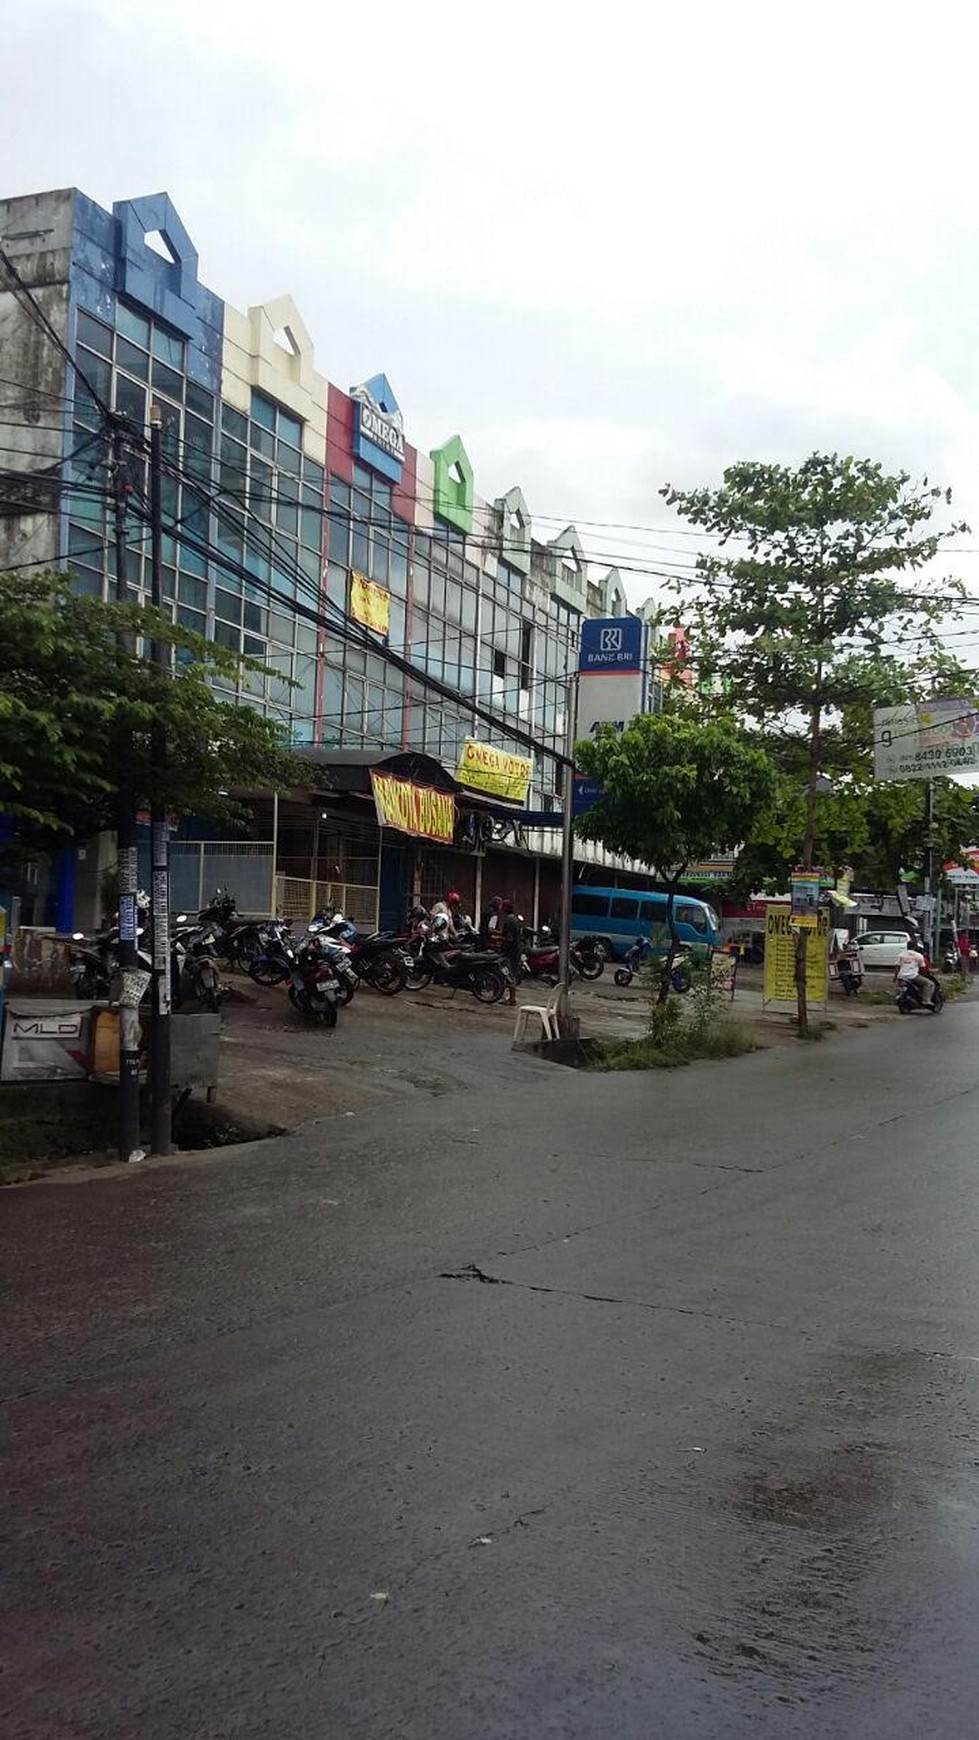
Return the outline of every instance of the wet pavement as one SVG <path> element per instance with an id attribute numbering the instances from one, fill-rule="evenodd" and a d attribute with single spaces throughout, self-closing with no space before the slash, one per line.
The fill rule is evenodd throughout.
<path id="1" fill-rule="evenodd" d="M 977 1733 L 979 1558 L 979 1152 L 975 1079 L 979 1002 L 929 1018 L 879 1024 L 848 1037 L 665 1074 L 585 1075 L 508 1054 L 508 1032 L 479 1020 L 432 1063 L 433 1082 L 321 1120 L 280 1142 L 9 1190 L 0 1197 L 4 1283 L 5 1573 L 0 1720 L 10 1740 L 61 1737 L 490 1740 L 798 1736 L 810 1740 L 969 1740 Z"/>
<path id="2" fill-rule="evenodd" d="M 453 993 L 439 987 L 386 999 L 362 987 L 331 1032 L 294 1015 L 281 988 L 261 989 L 234 977 L 233 995 L 224 1009 L 218 1098 L 232 1122 L 244 1122 L 258 1130 L 292 1128 L 304 1121 L 336 1112 L 359 1111 L 391 1101 L 483 1086 L 489 1077 L 508 1084 L 520 1075 L 507 1043 L 513 1029 L 514 1012 L 505 1005 L 484 1006 L 466 992 Z M 616 987 L 609 971 L 598 982 L 574 984 L 572 1004 L 584 1035 L 602 1040 L 628 1040 L 644 1035 L 648 1013 L 648 996 L 637 980 L 628 988 Z M 760 970 L 740 971 L 736 999 L 727 1012 L 764 1047 L 787 1041 L 792 1018 L 783 1010 L 763 1013 Z M 815 1012 L 814 1019 L 828 1019 L 840 1030 L 900 1019 L 890 1007 L 832 996 L 827 1012 Z M 549 985 L 527 979 L 517 992 L 520 1003 L 547 1001 Z"/>

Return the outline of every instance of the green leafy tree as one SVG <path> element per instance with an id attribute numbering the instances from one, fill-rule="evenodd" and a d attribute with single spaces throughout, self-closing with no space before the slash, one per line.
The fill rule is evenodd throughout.
<path id="1" fill-rule="evenodd" d="M 601 783 L 602 797 L 575 825 L 579 835 L 654 867 L 668 888 L 667 919 L 671 941 L 660 985 L 660 1002 L 665 1002 L 669 992 L 670 972 L 679 941 L 674 918 L 675 897 L 688 864 L 715 852 L 731 850 L 745 840 L 771 800 L 775 774 L 765 750 L 750 743 L 730 720 L 703 724 L 679 714 L 639 715 L 621 735 L 604 727 L 595 738 L 576 745 L 576 760 L 584 772 Z"/>
<path id="2" fill-rule="evenodd" d="M 13 818 L 19 848 L 37 851 L 82 841 L 114 823 L 120 772 L 124 764 L 139 808 L 157 800 L 178 814 L 194 813 L 218 820 L 241 820 L 245 810 L 229 796 L 229 790 L 283 788 L 308 783 L 308 770 L 288 752 L 281 730 L 253 708 L 220 700 L 210 680 L 237 681 L 243 668 L 260 668 L 173 624 L 165 613 L 78 596 L 65 576 L 0 574 L 0 643 L 4 648 L 0 706 L 0 813 Z M 174 650 L 176 661 L 173 676 L 120 644 L 120 634 L 138 647 L 140 637 L 154 635 Z M 166 741 L 166 759 L 162 779 L 155 772 L 152 742 L 154 731 Z"/>
<path id="3" fill-rule="evenodd" d="M 686 604 L 703 682 L 712 683 L 739 717 L 782 739 L 781 767 L 789 779 L 795 770 L 803 797 L 793 860 L 808 870 L 815 862 L 821 805 L 837 774 L 853 775 L 853 745 L 845 733 L 848 719 L 868 719 L 870 706 L 947 690 L 951 670 L 937 627 L 963 593 L 958 582 L 927 583 L 913 578 L 937 557 L 946 538 L 968 528 L 958 524 L 931 527 L 936 508 L 951 501 L 951 492 L 913 482 L 906 472 L 890 475 L 872 461 L 814 453 L 797 468 L 745 461 L 725 470 L 721 488 L 682 491 L 669 484 L 661 492 L 678 513 L 717 539 L 717 552 L 698 556 L 698 580 Z M 800 930 L 795 954 L 799 1031 L 806 1033 L 806 930 Z"/>
<path id="4" fill-rule="evenodd" d="M 923 878 L 927 845 L 923 782 L 877 782 L 865 771 L 834 784 L 833 789 L 820 793 L 816 811 L 814 861 L 837 875 L 852 869 L 855 888 L 893 890 L 903 871 L 918 879 Z M 779 745 L 772 743 L 769 748 L 778 770 L 777 798 L 766 815 L 761 817 L 739 857 L 728 890 L 734 896 L 747 896 L 758 891 L 785 892 L 798 855 L 798 844 L 805 826 L 806 789 L 779 764 Z M 979 839 L 979 795 L 947 780 L 936 780 L 935 819 L 930 843 L 938 866 L 959 860 L 964 848 Z"/>

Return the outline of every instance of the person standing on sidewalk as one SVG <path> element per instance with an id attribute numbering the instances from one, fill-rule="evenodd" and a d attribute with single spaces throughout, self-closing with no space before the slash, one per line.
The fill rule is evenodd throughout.
<path id="1" fill-rule="evenodd" d="M 479 946 L 484 949 L 497 945 L 498 936 L 503 902 L 501 896 L 493 896 L 481 915 L 479 929 Z"/>
<path id="2" fill-rule="evenodd" d="M 501 912 L 501 953 L 510 968 L 513 983 L 507 987 L 507 1001 L 512 1007 L 516 1002 L 516 988 L 522 977 L 523 941 L 523 926 L 520 918 L 515 912 L 511 901 L 503 901 Z"/>

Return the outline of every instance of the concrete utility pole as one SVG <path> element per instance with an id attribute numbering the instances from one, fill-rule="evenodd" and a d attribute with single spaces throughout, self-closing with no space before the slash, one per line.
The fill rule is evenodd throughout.
<path id="1" fill-rule="evenodd" d="M 934 843 L 933 835 L 934 827 L 934 781 L 928 780 L 925 787 L 925 834 L 924 879 L 925 893 L 932 898 L 935 894 Z M 931 953 L 933 962 L 937 959 L 939 939 L 938 930 L 938 907 L 937 902 L 929 909 L 927 930 L 931 933 Z"/>
<path id="2" fill-rule="evenodd" d="M 125 745 L 121 747 L 118 777 L 117 842 L 119 957 L 119 1033 L 120 1037 L 118 1151 L 121 1161 L 142 1156 L 140 1145 L 140 1029 L 139 1018 L 140 980 L 138 954 L 138 903 L 137 828 L 131 766 Z M 126 526 L 127 500 L 130 488 L 126 462 L 126 440 L 122 424 L 116 423 L 112 439 L 112 465 L 117 603 L 130 602 L 127 572 Z M 122 634 L 119 638 L 121 652 L 133 653 L 134 637 Z"/>
<path id="3" fill-rule="evenodd" d="M 564 770 L 561 877 L 561 922 L 559 942 L 558 977 L 564 988 L 558 1021 L 564 1028 L 570 1019 L 569 997 L 574 849 L 573 816 L 574 790 L 574 749 L 576 740 L 578 683 L 577 673 L 571 673 L 568 680 L 566 734 L 567 763 Z"/>
<path id="4" fill-rule="evenodd" d="M 169 925 L 170 907 L 169 832 L 161 784 L 166 765 L 167 745 L 162 727 L 156 727 L 152 738 L 152 791 L 151 814 L 152 857 L 152 1011 L 150 1062 L 150 1086 L 153 1154 L 167 1157 L 171 1152 L 171 1001 Z M 151 598 L 152 603 L 159 611 L 164 608 L 162 569 L 161 412 L 154 405 L 150 414 Z M 172 671 L 172 651 L 166 642 L 154 638 L 152 649 L 153 663 L 168 674 Z"/>

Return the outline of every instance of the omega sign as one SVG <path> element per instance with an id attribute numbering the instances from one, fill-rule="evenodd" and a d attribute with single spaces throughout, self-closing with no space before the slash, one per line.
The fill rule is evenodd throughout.
<path id="1" fill-rule="evenodd" d="M 372 405 L 360 399 L 359 404 L 359 429 L 362 436 L 372 442 L 400 464 L 405 462 L 405 442 L 403 433 L 396 423 Z"/>

